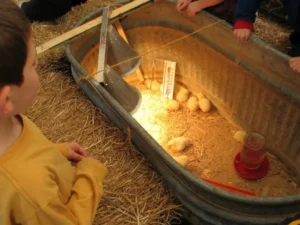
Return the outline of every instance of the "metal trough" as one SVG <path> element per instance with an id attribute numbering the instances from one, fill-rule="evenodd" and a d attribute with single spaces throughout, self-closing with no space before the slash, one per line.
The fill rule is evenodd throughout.
<path id="1" fill-rule="evenodd" d="M 167 59 L 178 62 L 177 79 L 191 90 L 202 90 L 214 104 L 223 116 L 247 129 L 255 130 L 267 136 L 269 150 L 275 155 L 300 178 L 300 76 L 294 73 L 289 69 L 287 56 L 280 53 L 258 40 L 253 38 L 249 44 L 239 44 L 232 35 L 231 27 L 226 23 L 220 23 L 195 35 L 191 43 L 195 49 L 195 53 L 185 52 L 186 42 L 157 52 L 144 58 L 141 64 L 141 68 L 145 75 L 151 74 L 152 61 L 154 57 Z M 152 164 L 155 169 L 164 177 L 166 185 L 175 195 L 179 202 L 183 204 L 187 218 L 194 224 L 256 225 L 261 224 L 274 225 L 300 212 L 300 195 L 282 197 L 266 198 L 242 196 L 219 189 L 201 180 L 175 162 L 147 132 L 136 121 L 131 115 L 127 113 L 107 91 L 95 81 L 80 80 L 79 77 L 89 75 L 79 63 L 85 55 L 98 40 L 91 40 L 93 35 L 98 36 L 99 31 L 94 31 L 89 34 L 73 41 L 66 46 L 67 55 L 72 65 L 73 77 L 91 101 L 112 121 L 125 133 L 130 127 L 132 140 L 135 145 Z M 130 30 L 140 27 L 159 27 L 163 29 L 179 30 L 188 33 L 212 23 L 216 18 L 204 12 L 193 18 L 188 17 L 177 12 L 174 3 L 167 1 L 162 1 L 150 5 L 131 14 L 121 22 L 125 30 L 130 34 Z M 170 36 L 156 38 L 160 41 L 153 42 L 152 38 L 159 34 L 152 33 L 146 36 L 141 48 L 158 47 Z M 100 10 L 85 18 L 81 24 L 102 14 Z M 133 44 L 140 38 L 128 35 L 129 42 Z"/>

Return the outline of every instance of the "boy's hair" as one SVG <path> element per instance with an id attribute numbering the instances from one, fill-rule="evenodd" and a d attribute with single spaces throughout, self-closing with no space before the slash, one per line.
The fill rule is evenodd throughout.
<path id="1" fill-rule="evenodd" d="M 11 0 L 0 0 L 0 88 L 6 85 L 16 85 L 20 86 L 23 81 L 23 69 L 25 65 L 27 57 L 28 49 L 27 43 L 30 35 L 30 24 L 26 17 L 18 6 Z"/>

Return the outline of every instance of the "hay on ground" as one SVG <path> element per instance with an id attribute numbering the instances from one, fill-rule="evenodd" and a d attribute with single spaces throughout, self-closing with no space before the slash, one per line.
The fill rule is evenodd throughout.
<path id="1" fill-rule="evenodd" d="M 95 108 L 82 93 L 70 76 L 69 65 L 64 57 L 63 46 L 53 50 L 41 58 L 39 71 L 41 78 L 41 86 L 38 98 L 27 114 L 41 129 L 48 138 L 55 142 L 60 142 L 76 140 L 86 147 L 91 155 L 105 164 L 110 169 L 104 185 L 105 194 L 99 206 L 94 225 L 143 224 L 169 224 L 172 218 L 178 217 L 176 206 L 172 201 L 172 196 L 163 188 L 161 177 L 154 172 L 146 161 L 136 150 L 132 148 L 126 137 Z M 104 5 L 113 5 L 109 0 L 89 0 L 85 5 L 75 7 L 65 16 L 53 22 L 36 23 L 32 24 L 34 42 L 39 45 L 73 28 L 75 24 L 87 14 Z M 278 27 L 270 27 L 271 22 L 264 23 L 260 18 L 257 22 L 256 35 L 272 46 L 281 49 L 286 49 L 281 47 L 285 42 L 288 31 Z"/>
<path id="2" fill-rule="evenodd" d="M 292 30 L 287 27 L 279 24 L 275 22 L 270 20 L 270 19 L 260 15 L 257 19 L 255 23 L 255 36 L 262 40 L 272 47 L 281 51 L 285 53 L 289 53 L 288 52 L 291 47 L 290 46 L 289 39 L 289 35 L 291 31 Z"/>
<path id="3" fill-rule="evenodd" d="M 41 85 L 37 99 L 26 115 L 33 120 L 46 136 L 54 142 L 69 142 L 75 140 L 87 148 L 88 153 L 93 157 L 104 163 L 108 167 L 109 173 L 105 180 L 104 189 L 105 193 L 100 203 L 94 223 L 96 225 L 153 224 L 169 224 L 171 220 L 178 217 L 177 206 L 173 202 L 173 198 L 164 188 L 161 177 L 151 168 L 149 164 L 129 142 L 126 136 L 119 131 L 110 121 L 88 101 L 71 77 L 69 64 L 64 56 L 63 46 L 51 51 L 40 59 L 39 73 L 41 81 Z M 65 16 L 53 22 L 36 23 L 32 24 L 33 37 L 35 44 L 39 45 L 71 29 L 81 19 L 89 13 L 104 5 L 111 4 L 108 0 L 89 0 L 85 5 L 75 7 Z"/>

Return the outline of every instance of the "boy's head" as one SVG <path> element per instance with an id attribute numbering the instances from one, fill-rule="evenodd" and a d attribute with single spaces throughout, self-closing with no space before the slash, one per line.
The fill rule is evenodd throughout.
<path id="1" fill-rule="evenodd" d="M 37 60 L 36 51 L 32 40 L 30 24 L 26 17 L 16 4 L 11 0 L 0 0 L 0 78 L 0 116 L 10 116 L 22 113 L 31 105 L 35 98 L 37 93 L 39 83 L 39 79 L 36 71 L 37 67 Z"/>

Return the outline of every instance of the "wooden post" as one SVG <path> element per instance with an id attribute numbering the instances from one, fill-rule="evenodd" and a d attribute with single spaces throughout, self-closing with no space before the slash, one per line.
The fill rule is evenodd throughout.
<path id="1" fill-rule="evenodd" d="M 41 45 L 37 47 L 37 52 L 38 56 L 40 56 L 49 50 L 62 44 L 78 36 L 79 35 L 83 34 L 94 28 L 98 26 L 102 23 L 102 16 L 99 17 L 84 24 L 65 33 Z M 112 12 L 111 16 L 110 21 L 117 19 L 117 18 L 125 15 L 128 14 L 134 10 L 152 2 L 154 1 L 152 0 L 136 0 L 132 2 L 114 10 Z"/>

